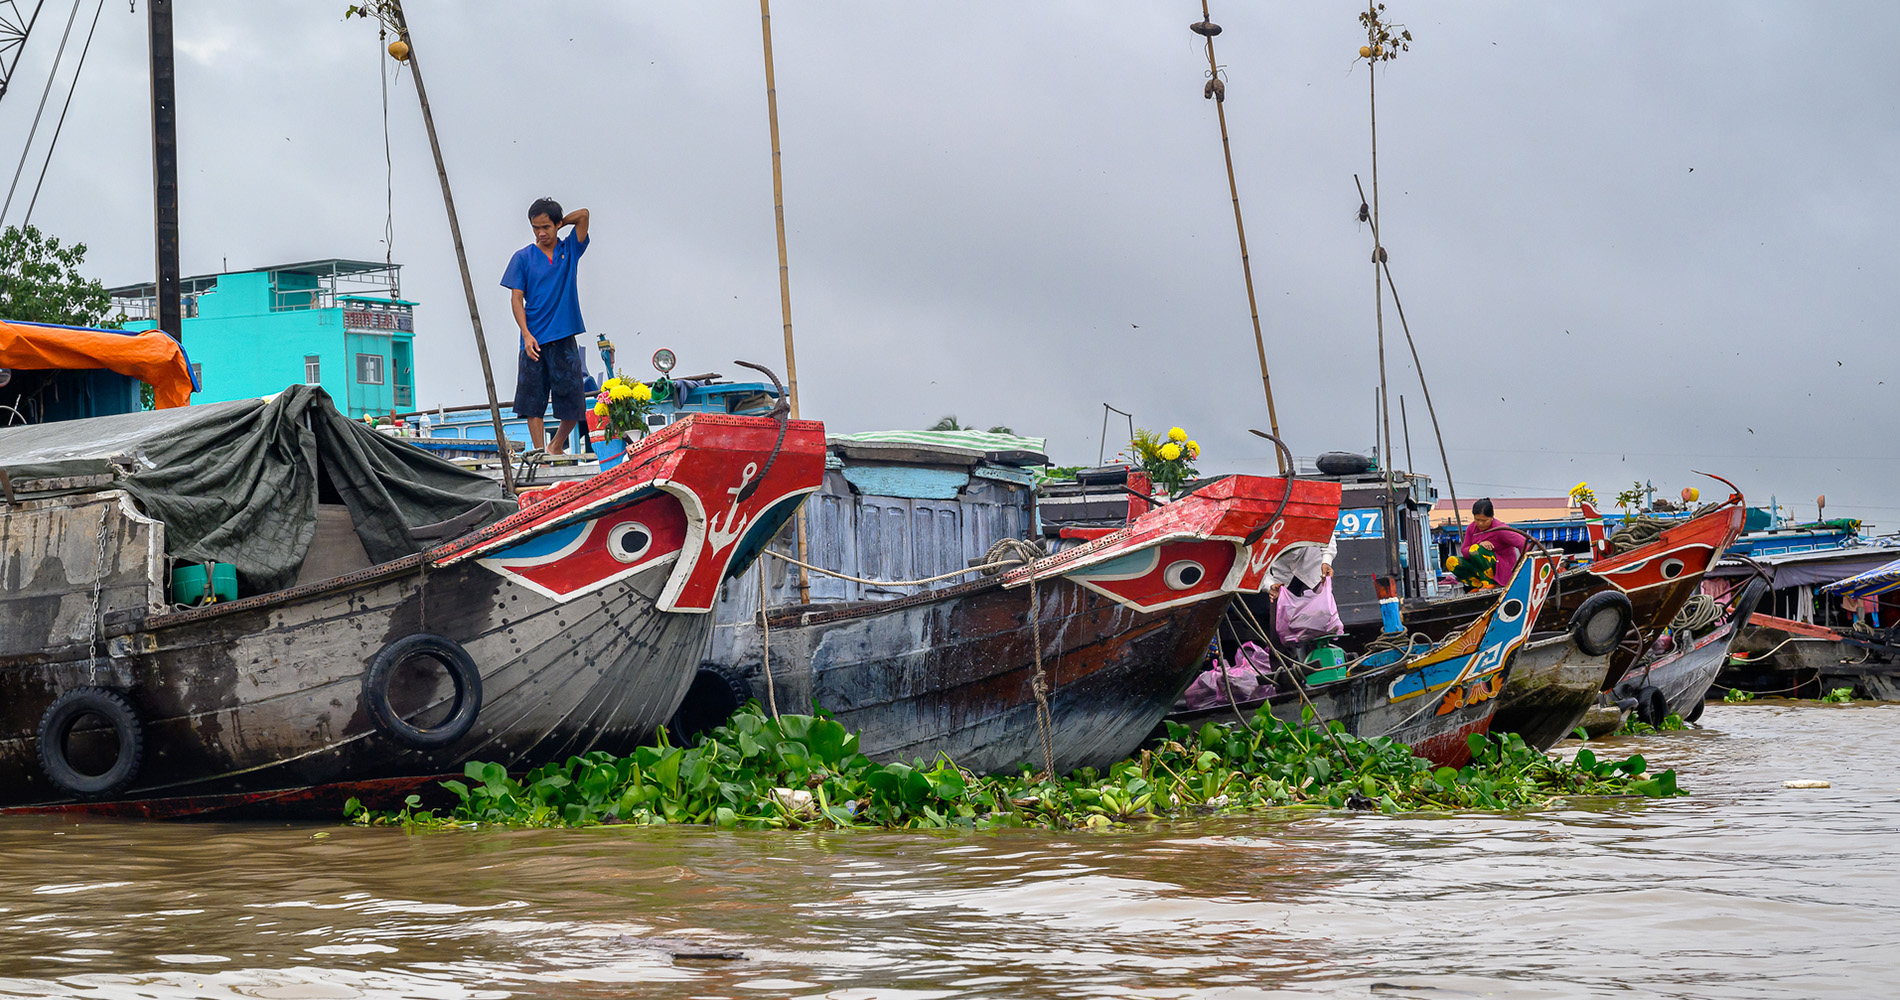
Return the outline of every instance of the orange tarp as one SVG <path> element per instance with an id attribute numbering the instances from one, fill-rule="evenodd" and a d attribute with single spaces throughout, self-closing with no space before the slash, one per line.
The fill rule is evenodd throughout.
<path id="1" fill-rule="evenodd" d="M 0 368 L 31 370 L 75 370 L 104 368 L 154 386 L 157 408 L 188 406 L 193 388 L 189 364 L 181 345 L 157 329 L 133 333 L 0 321 Z"/>

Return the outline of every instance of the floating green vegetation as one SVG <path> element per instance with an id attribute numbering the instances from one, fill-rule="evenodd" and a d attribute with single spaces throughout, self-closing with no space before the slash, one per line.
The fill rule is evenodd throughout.
<path id="1" fill-rule="evenodd" d="M 441 783 L 457 802 L 445 814 L 423 809 L 416 795 L 398 812 L 373 812 L 351 799 L 345 815 L 358 824 L 434 828 L 476 824 L 530 827 L 685 823 L 754 828 L 1099 828 L 1138 821 L 1302 806 L 1400 811 L 1535 808 L 1559 796 L 1633 795 L 1666 797 L 1679 794 L 1673 770 L 1647 776 L 1643 757 L 1600 762 L 1586 749 L 1569 762 L 1533 751 L 1518 737 L 1468 737 L 1474 760 L 1464 768 L 1436 768 L 1389 738 L 1361 739 L 1338 730 L 1290 726 L 1262 712 L 1249 729 L 1208 723 L 1197 732 L 1169 723 L 1167 740 L 1101 775 L 1088 768 L 1052 782 L 1026 774 L 978 777 L 943 759 L 932 765 L 877 764 L 858 752 L 858 738 L 830 718 L 803 716 L 764 717 L 753 705 L 688 749 L 661 742 L 622 758 L 598 751 L 539 768 L 516 780 L 499 764 L 468 763 L 465 780 Z"/>
<path id="2" fill-rule="evenodd" d="M 1730 688 L 1723 697 L 1723 702 L 1732 704 L 1743 703 L 1753 700 L 1754 696 L 1751 692 L 1736 688 Z"/>
<path id="3" fill-rule="evenodd" d="M 1831 690 L 1819 699 L 1822 703 L 1839 704 L 1850 704 L 1853 700 L 1853 689 L 1849 687 L 1840 687 Z"/>
<path id="4" fill-rule="evenodd" d="M 1653 725 L 1641 721 L 1631 712 L 1616 733 L 1618 735 L 1642 735 L 1687 729 L 1687 725 L 1679 715 L 1673 713 L 1666 715 L 1659 725 Z"/>

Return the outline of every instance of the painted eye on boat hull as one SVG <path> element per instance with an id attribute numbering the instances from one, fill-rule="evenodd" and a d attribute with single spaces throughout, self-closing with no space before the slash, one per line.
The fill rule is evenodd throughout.
<path id="1" fill-rule="evenodd" d="M 1524 602 L 1515 598 L 1505 600 L 1499 611 L 1499 617 L 1506 622 L 1514 622 L 1523 614 L 1525 607 Z"/>
<path id="2" fill-rule="evenodd" d="M 1201 582 L 1207 576 L 1202 564 L 1192 560 L 1178 560 L 1168 565 L 1164 572 L 1163 580 L 1170 589 L 1178 591 L 1190 588 Z"/>
<path id="3" fill-rule="evenodd" d="M 627 522 L 615 526 L 609 533 L 606 543 L 607 552 L 615 559 L 623 563 L 631 563 L 639 559 L 651 549 L 653 542 L 653 534 L 640 522 Z"/>
<path id="4" fill-rule="evenodd" d="M 1682 560 L 1673 558 L 1665 561 L 1661 567 L 1661 575 L 1667 579 L 1674 579 L 1683 572 L 1685 565 Z"/>

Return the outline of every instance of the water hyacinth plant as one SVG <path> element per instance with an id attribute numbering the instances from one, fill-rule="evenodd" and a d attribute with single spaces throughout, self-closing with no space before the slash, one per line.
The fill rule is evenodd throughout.
<path id="1" fill-rule="evenodd" d="M 1138 464 L 1146 472 L 1157 489 L 1172 494 L 1179 493 L 1186 483 L 1198 477 L 1198 472 L 1191 463 L 1199 458 L 1200 452 L 1198 443 L 1190 439 L 1183 428 L 1174 427 L 1164 436 L 1145 429 L 1136 430 L 1130 444 Z"/>
<path id="2" fill-rule="evenodd" d="M 1470 736 L 1473 762 L 1462 769 L 1437 768 L 1389 738 L 1362 739 L 1331 728 L 1288 725 L 1262 711 L 1247 728 L 1209 723 L 1194 731 L 1169 723 L 1166 740 L 1102 774 L 1088 768 L 1055 780 L 1029 775 L 977 776 L 947 761 L 877 764 L 858 752 L 858 738 L 829 717 L 765 717 L 753 704 L 688 749 L 661 740 L 624 758 L 594 751 L 514 777 L 498 764 L 468 763 L 465 780 L 442 782 L 455 804 L 443 813 L 423 809 L 418 797 L 396 812 L 371 812 L 352 800 L 345 815 L 359 824 L 430 828 L 490 825 L 529 827 L 688 823 L 751 828 L 1106 828 L 1140 821 L 1297 807 L 1377 809 L 1383 811 L 1537 808 L 1560 796 L 1631 795 L 1666 797 L 1679 794 L 1673 770 L 1650 776 L 1641 756 L 1610 763 L 1583 752 L 1570 762 L 1536 752 L 1517 737 Z"/>

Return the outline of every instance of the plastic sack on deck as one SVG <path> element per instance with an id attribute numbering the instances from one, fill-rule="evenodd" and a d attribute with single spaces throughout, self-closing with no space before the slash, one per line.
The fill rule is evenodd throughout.
<path id="1" fill-rule="evenodd" d="M 1332 577 L 1326 576 L 1318 587 L 1308 590 L 1304 595 L 1295 595 L 1290 587 L 1281 588 L 1275 601 L 1275 629 L 1283 643 L 1293 644 L 1345 632 L 1332 591 Z"/>
<path id="2" fill-rule="evenodd" d="M 1241 704 L 1271 696 L 1276 691 L 1271 679 L 1273 668 L 1269 651 L 1252 642 L 1242 644 L 1232 665 L 1217 658 L 1212 666 L 1197 677 L 1184 694 L 1185 710 L 1197 710 L 1229 704 Z"/>

